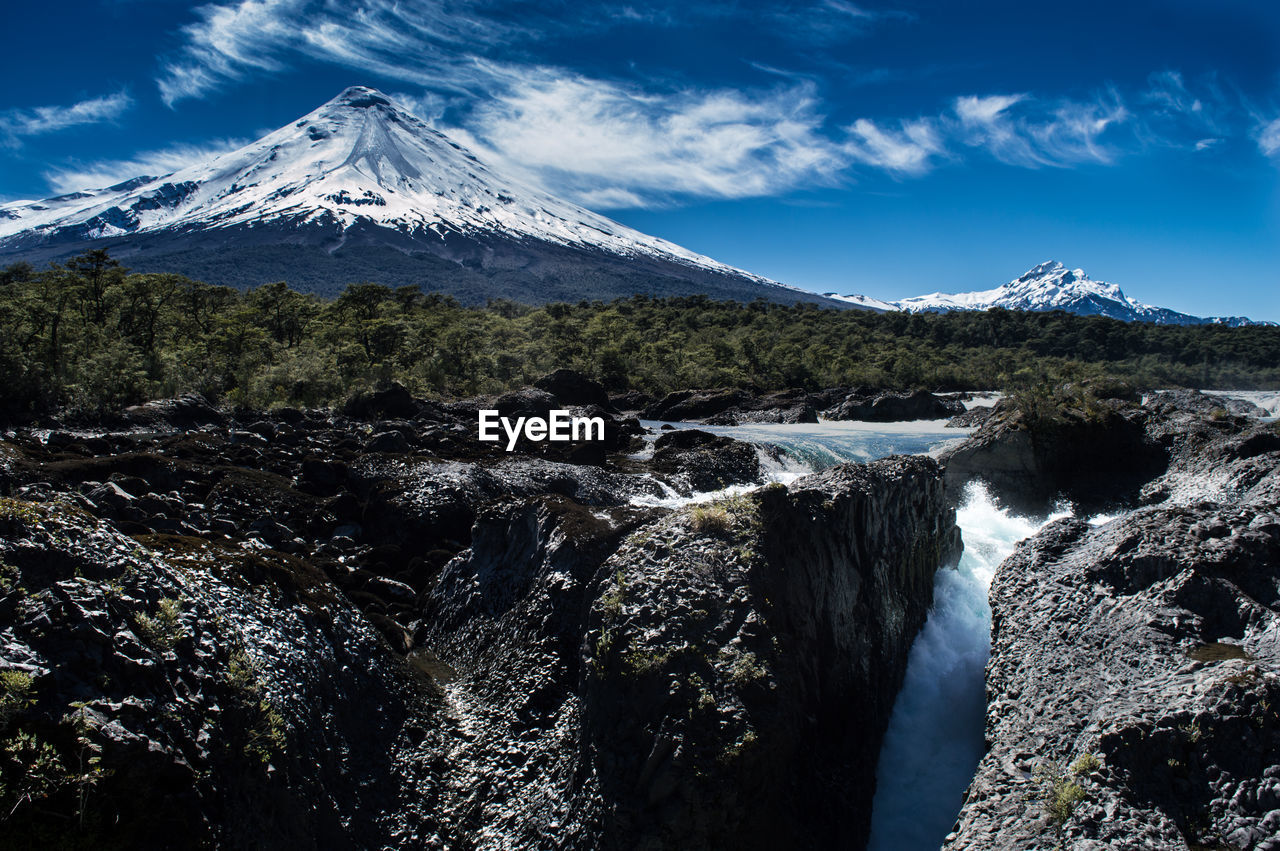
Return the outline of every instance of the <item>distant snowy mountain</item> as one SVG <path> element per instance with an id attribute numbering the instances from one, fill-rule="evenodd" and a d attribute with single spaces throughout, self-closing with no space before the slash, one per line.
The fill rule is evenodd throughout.
<path id="1" fill-rule="evenodd" d="M 1198 317 L 1163 308 L 1146 305 L 1125 295 L 1118 285 L 1091 280 L 1082 269 L 1069 270 L 1060 263 L 1049 261 L 1036 266 L 1014 281 L 990 290 L 954 294 L 936 293 L 887 302 L 856 295 L 827 295 L 832 298 L 873 309 L 939 313 L 960 310 L 984 310 L 997 307 L 1006 309 L 1037 312 L 1059 310 L 1080 315 L 1100 315 L 1122 320 L 1182 325 L 1219 324 L 1234 326 L 1261 324 L 1244 317 Z"/>
<path id="2" fill-rule="evenodd" d="M 635 230 L 498 173 L 374 89 L 354 86 L 308 115 L 240 149 L 162 177 L 139 177 L 108 188 L 0 206 L 0 261 L 55 259 L 101 245 L 134 268 L 181 271 L 244 285 L 280 278 L 326 290 L 352 280 L 439 284 L 473 301 L 497 294 L 534 299 L 594 298 L 639 292 L 822 302 L 822 297 L 756 276 Z"/>

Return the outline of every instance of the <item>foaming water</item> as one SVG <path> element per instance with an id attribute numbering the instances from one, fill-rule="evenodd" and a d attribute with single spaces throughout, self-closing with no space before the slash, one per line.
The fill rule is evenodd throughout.
<path id="1" fill-rule="evenodd" d="M 962 441 L 972 430 L 946 427 L 945 420 L 893 423 L 871 423 L 848 421 L 805 424 L 749 424 L 737 426 L 710 426 L 698 424 L 672 423 L 674 429 L 694 428 L 756 444 L 763 481 L 747 485 L 735 485 L 719 490 L 682 495 L 659 481 L 664 493 L 660 496 L 633 497 L 632 504 L 673 508 L 740 494 L 770 483 L 788 484 L 805 475 L 845 462 L 867 462 L 892 454 L 937 454 L 943 447 Z M 640 460 L 651 459 L 662 421 L 641 421 L 650 430 L 644 448 L 628 457 Z"/>
<path id="2" fill-rule="evenodd" d="M 997 566 L 1011 554 L 1017 543 L 1051 521 L 1070 515 L 1066 510 L 1038 520 L 1017 516 L 997 507 L 984 485 L 969 485 L 956 519 L 964 540 L 964 552 L 956 570 L 939 570 L 935 577 L 933 607 L 910 652 L 904 684 L 895 704 L 879 760 L 869 850 L 898 851 L 938 848 L 950 830 L 984 748 L 985 696 L 984 672 L 990 650 L 988 589 Z"/>

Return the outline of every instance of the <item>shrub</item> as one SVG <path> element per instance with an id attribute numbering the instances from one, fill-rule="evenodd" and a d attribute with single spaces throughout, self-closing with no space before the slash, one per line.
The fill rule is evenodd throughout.
<path id="1" fill-rule="evenodd" d="M 29 805 L 46 798 L 75 778 L 63 763 L 54 747 L 33 733 L 20 732 L 0 745 L 0 803 L 6 816 L 10 816 L 25 803 Z"/>
<path id="2" fill-rule="evenodd" d="M 15 670 L 0 671 L 0 731 L 3 731 L 17 714 L 35 703 L 31 695 L 33 688 L 33 678 L 26 672 Z"/>
<path id="3" fill-rule="evenodd" d="M 147 642 L 160 649 L 169 650 L 179 641 L 186 636 L 187 632 L 181 621 L 182 601 L 166 597 L 159 600 L 155 616 L 149 616 L 143 613 L 138 613 L 134 617 L 138 632 Z"/>
<path id="4" fill-rule="evenodd" d="M 1101 763 L 1097 756 L 1091 753 L 1082 754 L 1072 765 L 1071 770 L 1073 774 L 1078 775 L 1092 773 L 1100 768 Z"/>
<path id="5" fill-rule="evenodd" d="M 234 701 L 244 715 L 244 741 L 242 749 L 244 756 L 265 765 L 277 754 L 283 752 L 286 743 L 284 718 L 270 702 L 266 694 L 266 686 L 259 675 L 257 667 L 249 657 L 242 646 L 235 646 L 230 653 L 224 679 L 233 691 Z"/>
<path id="6" fill-rule="evenodd" d="M 1061 825 L 1071 816 L 1077 806 L 1086 799 L 1087 795 L 1083 787 L 1064 778 L 1059 778 L 1053 784 L 1046 802 L 1046 807 L 1050 816 L 1056 824 Z"/>
<path id="7" fill-rule="evenodd" d="M 723 505 L 709 505 L 707 506 L 695 506 L 690 513 L 691 526 L 695 532 L 713 534 L 726 532 L 732 528 L 733 522 L 732 517 Z"/>
<path id="8" fill-rule="evenodd" d="M 768 671 L 759 661 L 755 654 L 750 652 L 745 652 L 736 656 L 730 668 L 729 674 L 731 682 L 740 687 L 768 677 Z"/>
<path id="9" fill-rule="evenodd" d="M 627 593 L 627 582 L 623 571 L 619 569 L 616 573 L 612 585 L 601 598 L 601 609 L 606 618 L 616 618 L 621 612 L 621 608 Z"/>
<path id="10" fill-rule="evenodd" d="M 1070 817 L 1077 806 L 1087 798 L 1087 793 L 1082 786 L 1062 775 L 1060 767 L 1056 762 L 1048 761 L 1037 766 L 1033 773 L 1034 791 L 1028 795 L 1028 799 L 1039 798 L 1046 812 L 1057 826 L 1061 827 Z M 1081 773 L 1073 766 L 1072 771 L 1077 774 Z M 1080 764 L 1081 760 L 1077 760 L 1076 766 Z"/>

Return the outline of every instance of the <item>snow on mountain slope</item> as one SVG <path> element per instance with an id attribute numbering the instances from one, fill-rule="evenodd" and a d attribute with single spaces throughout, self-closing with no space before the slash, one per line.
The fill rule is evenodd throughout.
<path id="1" fill-rule="evenodd" d="M 1048 261 L 1033 268 L 1017 279 L 994 289 L 955 294 L 935 293 L 889 302 L 884 302 L 862 296 L 830 296 L 859 304 L 875 302 L 879 309 L 894 309 L 912 313 L 963 310 L 984 310 L 996 307 L 1024 311 L 1046 311 L 1061 310 L 1080 315 L 1101 315 L 1125 321 L 1142 321 L 1160 324 L 1226 324 L 1234 326 L 1257 323 L 1243 317 L 1223 317 L 1203 318 L 1144 304 L 1125 295 L 1118 285 L 1091 280 L 1082 269 L 1069 270 L 1056 261 Z"/>
<path id="2" fill-rule="evenodd" d="M 866 309 L 879 312 L 896 311 L 900 309 L 896 303 L 884 301 L 867 296 L 857 294 L 843 295 L 832 293 L 824 293 L 825 297 Z"/>
<path id="3" fill-rule="evenodd" d="M 344 233 L 356 226 L 390 229 L 399 236 L 438 241 L 452 235 L 492 235 L 609 253 L 624 258 L 650 258 L 777 287 L 785 287 L 635 230 L 492 171 L 476 157 L 372 88 L 353 87 L 299 120 L 240 149 L 161 177 L 141 177 L 104 189 L 84 191 L 40 201 L 15 202 L 0 207 L 0 253 L 47 244 L 169 232 L 187 233 L 286 223 L 293 228 L 315 224 Z"/>

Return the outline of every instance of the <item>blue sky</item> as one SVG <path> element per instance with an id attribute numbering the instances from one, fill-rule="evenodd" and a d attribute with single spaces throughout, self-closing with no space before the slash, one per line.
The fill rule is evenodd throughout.
<path id="1" fill-rule="evenodd" d="M 387 0 L 218 0 L 204 5 L 157 0 L 84 0 L 7 8 L 0 102 L 0 199 L 39 197 L 169 170 L 259 136 L 308 112 L 350 84 L 373 85 L 394 96 L 487 160 L 628 224 L 745 269 L 817 291 L 859 292 L 882 298 L 993 287 L 1048 258 L 1121 285 L 1133 298 L 1190 312 L 1280 319 L 1280 5 L 1260 0 L 1083 0 L 1069 4 L 1018 2 L 855 2 L 851 0 L 613 3 Z"/>

